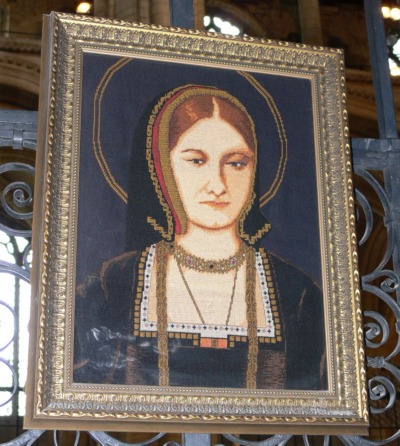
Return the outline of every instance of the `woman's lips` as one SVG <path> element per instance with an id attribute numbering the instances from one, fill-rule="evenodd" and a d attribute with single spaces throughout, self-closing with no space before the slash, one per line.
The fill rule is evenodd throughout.
<path id="1" fill-rule="evenodd" d="M 229 205 L 229 202 L 221 201 L 203 201 L 205 202 L 201 202 L 201 204 L 204 204 L 208 206 L 213 208 L 220 209 L 225 207 Z"/>

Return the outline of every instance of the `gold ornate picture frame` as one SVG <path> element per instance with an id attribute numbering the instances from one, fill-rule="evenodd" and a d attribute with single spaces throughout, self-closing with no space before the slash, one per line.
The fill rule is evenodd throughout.
<path id="1" fill-rule="evenodd" d="M 33 291 L 26 428 L 249 433 L 365 434 L 368 426 L 368 416 L 354 210 L 343 57 L 340 50 L 249 38 L 237 38 L 209 33 L 53 13 L 45 19 L 35 207 Z"/>

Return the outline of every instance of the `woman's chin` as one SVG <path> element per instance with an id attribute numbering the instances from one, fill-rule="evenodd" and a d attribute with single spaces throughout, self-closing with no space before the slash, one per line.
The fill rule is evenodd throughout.
<path id="1" fill-rule="evenodd" d="M 197 221 L 193 222 L 195 225 L 205 230 L 211 231 L 215 231 L 229 229 L 232 227 L 236 227 L 236 223 L 235 221 L 231 221 L 227 219 L 210 219 L 206 221 L 205 220 Z"/>

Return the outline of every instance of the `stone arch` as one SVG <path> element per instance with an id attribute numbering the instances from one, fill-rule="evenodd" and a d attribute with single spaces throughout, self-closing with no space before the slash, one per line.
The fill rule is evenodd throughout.
<path id="1" fill-rule="evenodd" d="M 2 99 L 2 105 L 10 104 L 8 108 L 18 108 L 36 110 L 38 106 L 38 101 L 40 85 L 40 42 L 24 41 L 19 41 L 11 39 L 2 39 L 0 42 L 0 92 Z"/>

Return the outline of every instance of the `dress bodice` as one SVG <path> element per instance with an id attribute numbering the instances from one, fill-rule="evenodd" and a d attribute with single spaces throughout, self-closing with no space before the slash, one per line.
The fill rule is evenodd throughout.
<path id="1" fill-rule="evenodd" d="M 257 280 L 262 291 L 265 327 L 257 327 L 254 296 L 246 297 L 248 327 L 187 323 L 175 323 L 166 319 L 166 297 L 157 293 L 158 320 L 148 319 L 148 299 L 152 275 L 157 274 L 157 284 L 162 287 L 162 270 L 154 271 L 153 261 L 157 246 L 152 246 L 142 252 L 126 253 L 105 263 L 98 274 L 91 276 L 77 289 L 75 327 L 74 382 L 213 387 L 292 389 L 304 390 L 326 388 L 325 377 L 325 345 L 324 320 L 321 289 L 307 275 L 270 253 L 261 250 L 254 252 L 246 270 L 247 280 L 253 280 L 253 287 L 245 287 L 254 294 L 254 284 Z"/>

